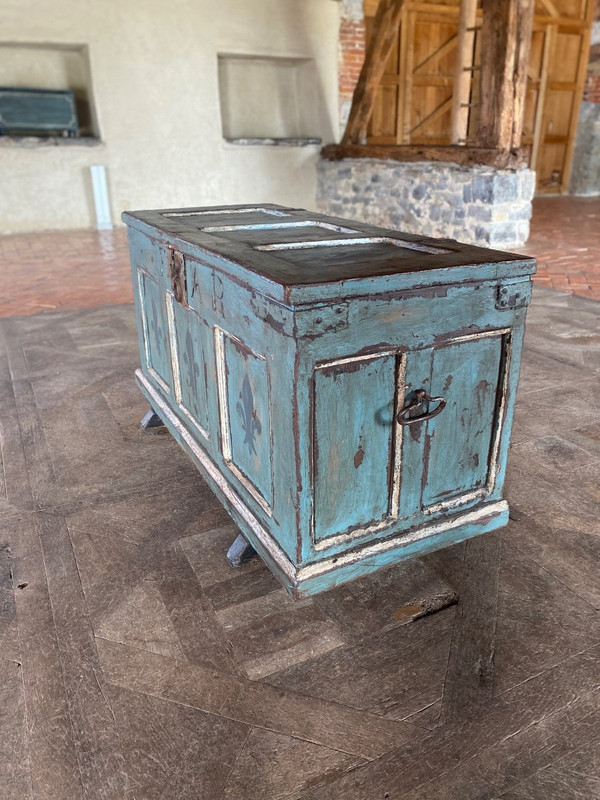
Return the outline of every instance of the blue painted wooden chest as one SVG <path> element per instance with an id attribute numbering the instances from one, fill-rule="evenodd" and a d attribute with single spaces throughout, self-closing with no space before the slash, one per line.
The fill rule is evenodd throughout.
<path id="1" fill-rule="evenodd" d="M 266 205 L 126 213 L 139 326 L 142 366 L 136 378 L 151 406 L 198 467 L 243 534 L 285 586 L 295 597 L 316 593 L 401 560 L 498 528 L 508 521 L 508 506 L 502 495 L 525 321 L 535 261 L 518 255 L 391 231 L 297 209 Z"/>

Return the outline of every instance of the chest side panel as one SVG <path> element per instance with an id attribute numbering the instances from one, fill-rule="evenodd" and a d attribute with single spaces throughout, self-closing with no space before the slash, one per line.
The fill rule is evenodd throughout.
<path id="1" fill-rule="evenodd" d="M 215 331 L 215 348 L 217 365 L 222 449 L 225 460 L 236 476 L 266 509 L 270 509 L 273 501 L 272 470 L 272 442 L 270 412 L 271 396 L 267 361 L 264 355 L 255 352 L 235 336 L 217 327 Z"/>
<path id="2" fill-rule="evenodd" d="M 147 272 L 138 269 L 138 282 L 146 363 L 147 369 L 164 391 L 171 392 L 172 386 L 170 327 L 168 313 L 168 296 L 164 289 Z"/>
<path id="3" fill-rule="evenodd" d="M 206 439 L 210 436 L 213 426 L 210 419 L 209 376 L 210 363 L 212 359 L 212 345 L 210 328 L 198 313 L 177 303 L 170 294 L 169 301 L 171 303 L 176 353 L 173 360 L 176 365 L 177 400 L 184 414 L 198 429 Z"/>

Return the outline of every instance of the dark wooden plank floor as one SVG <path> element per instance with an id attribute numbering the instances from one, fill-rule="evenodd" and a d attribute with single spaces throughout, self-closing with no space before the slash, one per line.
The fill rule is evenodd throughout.
<path id="1" fill-rule="evenodd" d="M 509 475 L 510 523 L 507 529 L 397 567 L 310 600 L 291 602 L 259 560 L 233 573 L 224 558 L 236 529 L 169 435 L 139 431 L 138 423 L 146 409 L 131 377 L 138 360 L 133 312 L 129 305 L 0 320 L 0 383 L 2 464 L 0 487 L 0 793 L 1 800 L 159 800 L 342 800 L 599 800 L 600 780 L 600 304 L 538 288 L 531 308 Z M 416 619 L 425 599 L 436 598 L 431 613 Z"/>

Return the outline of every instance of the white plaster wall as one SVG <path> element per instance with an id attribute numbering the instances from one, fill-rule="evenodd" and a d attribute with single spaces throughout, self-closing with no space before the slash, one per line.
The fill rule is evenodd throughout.
<path id="1" fill-rule="evenodd" d="M 289 147 L 231 145 L 222 139 L 218 86 L 218 53 L 313 58 L 317 61 L 314 131 L 327 142 L 334 140 L 337 126 L 337 61 L 339 5 L 335 0 L 189 0 L 93 0 L 0 0 L 0 36 L 3 42 L 87 45 L 101 142 L 93 147 L 82 144 L 30 147 L 4 142 L 0 149 L 0 232 L 93 227 L 95 222 L 89 165 L 102 164 L 107 168 L 113 221 L 119 223 L 121 210 L 213 204 L 271 202 L 315 208 L 317 146 Z"/>

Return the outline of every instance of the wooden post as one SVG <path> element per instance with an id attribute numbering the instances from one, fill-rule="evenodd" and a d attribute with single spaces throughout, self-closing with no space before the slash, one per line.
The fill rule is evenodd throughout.
<path id="1" fill-rule="evenodd" d="M 481 107 L 480 112 L 479 145 L 507 150 L 519 146 L 522 132 L 524 106 L 534 7 L 534 0 L 482 0 L 481 59 Z"/>
<path id="2" fill-rule="evenodd" d="M 529 57 L 533 26 L 535 0 L 520 0 L 517 5 L 515 66 L 514 79 L 514 105 L 511 147 L 516 148 L 520 147 L 524 121 L 527 90 L 527 77 L 529 62 Z"/>
<path id="3" fill-rule="evenodd" d="M 367 49 L 364 63 L 353 95 L 353 99 L 348 121 L 342 143 L 364 144 L 366 141 L 367 127 L 374 108 L 376 90 L 382 79 L 387 61 L 398 32 L 401 13 L 405 0 L 381 0 L 374 19 L 372 33 Z"/>
<path id="4" fill-rule="evenodd" d="M 549 65 L 557 28 L 552 25 L 547 25 L 545 31 L 542 57 L 541 74 L 537 96 L 530 167 L 537 171 L 537 166 L 538 156 L 542 138 L 542 130 L 548 78 Z"/>
<path id="5" fill-rule="evenodd" d="M 459 17 L 456 61 L 453 88 L 451 132 L 451 144 L 466 144 L 469 119 L 469 101 L 471 93 L 472 72 L 474 61 L 475 27 L 477 18 L 477 0 L 461 0 Z"/>

